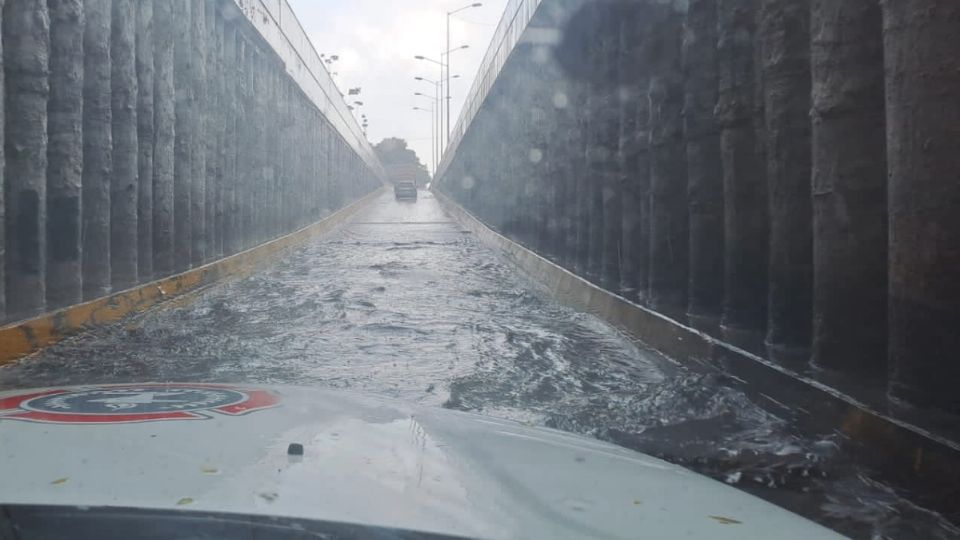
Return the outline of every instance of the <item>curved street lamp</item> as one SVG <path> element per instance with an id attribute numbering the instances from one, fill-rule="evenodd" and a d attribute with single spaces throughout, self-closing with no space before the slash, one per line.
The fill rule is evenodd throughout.
<path id="1" fill-rule="evenodd" d="M 421 55 L 417 55 L 413 57 L 418 60 L 427 61 L 439 65 L 440 69 L 439 77 L 442 82 L 444 75 L 444 68 L 446 65 L 441 61 Z M 439 114 L 439 123 L 441 127 L 438 130 L 438 146 L 442 148 L 443 144 L 443 135 L 442 131 L 443 119 L 443 107 L 440 107 Z M 442 95 L 442 91 L 441 89 L 440 95 Z"/>
<path id="2" fill-rule="evenodd" d="M 450 78 L 449 53 L 451 52 L 450 43 L 450 20 L 451 16 L 462 11 L 473 8 L 481 7 L 483 3 L 475 2 L 457 9 L 447 12 L 446 17 L 446 46 L 448 57 L 446 88 L 446 128 L 447 138 L 449 138 L 450 126 Z M 462 49 L 467 48 L 467 45 L 459 48 Z"/>
<path id="3" fill-rule="evenodd" d="M 447 66 L 442 62 L 432 58 L 421 55 L 417 55 L 413 57 L 418 60 L 423 60 L 431 62 L 439 65 L 443 67 Z"/>

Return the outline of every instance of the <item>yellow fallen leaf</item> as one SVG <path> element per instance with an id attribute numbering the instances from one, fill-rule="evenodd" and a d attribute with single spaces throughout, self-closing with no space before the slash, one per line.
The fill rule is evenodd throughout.
<path id="1" fill-rule="evenodd" d="M 65 478 L 60 478 L 55 480 L 50 483 L 53 485 L 59 485 L 63 484 L 68 481 L 68 477 L 63 477 Z"/>
<path id="2" fill-rule="evenodd" d="M 188 497 L 184 497 L 177 501 L 176 505 L 186 505 L 190 504 L 195 501 L 192 498 Z"/>

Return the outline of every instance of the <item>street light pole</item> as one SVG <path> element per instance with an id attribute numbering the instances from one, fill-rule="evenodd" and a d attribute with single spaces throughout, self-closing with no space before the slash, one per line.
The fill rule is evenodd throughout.
<path id="1" fill-rule="evenodd" d="M 440 61 L 427 57 L 420 55 L 416 55 L 414 58 L 418 60 L 423 60 L 431 62 L 439 65 L 440 69 L 440 76 L 439 80 L 442 81 L 444 76 L 444 68 L 447 65 L 442 62 L 443 56 L 441 53 L 441 59 Z M 441 149 L 442 147 L 442 140 L 443 142 L 442 130 L 438 130 L 440 142 Z M 443 113 L 443 109 L 441 105 L 440 110 L 440 123 L 442 126 Z"/>
<path id="2" fill-rule="evenodd" d="M 450 69 L 450 21 L 451 13 L 447 12 L 446 29 L 446 45 L 445 49 L 447 53 L 447 77 L 445 82 L 446 86 L 446 130 L 445 130 L 448 143 L 449 145 L 450 119 Z"/>
<path id="3" fill-rule="evenodd" d="M 449 145 L 450 129 L 450 114 L 451 116 L 450 105 L 451 98 L 450 91 L 450 54 L 451 50 L 450 39 L 450 20 L 451 16 L 461 11 L 468 9 L 482 6 L 482 3 L 477 2 L 452 11 L 447 12 L 446 25 L 447 76 L 446 81 L 446 134 Z"/>
<path id="4" fill-rule="evenodd" d="M 437 112 L 437 116 L 439 119 L 439 113 L 442 103 L 436 95 L 436 90 L 434 93 L 434 98 L 428 95 L 420 92 L 415 92 L 413 96 L 425 98 L 431 101 L 431 105 L 436 108 Z M 441 125 L 438 121 L 437 124 L 437 133 L 440 134 Z M 439 154 L 439 146 L 437 149 Z"/>
<path id="5" fill-rule="evenodd" d="M 446 137 L 447 144 L 449 144 L 449 126 L 450 122 L 449 107 L 447 107 L 446 125 L 448 129 L 444 130 L 443 115 L 444 106 L 443 105 L 443 82 L 446 79 L 447 85 L 446 100 L 449 105 L 449 82 L 450 78 L 449 61 L 450 54 L 455 51 L 469 48 L 469 45 L 464 45 L 441 53 L 439 62 L 428 58 L 418 57 L 419 58 L 431 61 L 439 64 L 441 68 L 440 85 L 440 100 L 438 104 L 441 114 L 441 120 L 439 129 L 441 145 L 441 149 L 439 153 L 442 156 L 445 146 L 443 145 L 444 137 Z M 444 77 L 444 68 L 446 68 L 446 78 Z M 446 56 L 446 62 L 443 61 Z"/>
<path id="6" fill-rule="evenodd" d="M 430 84 L 434 86 L 435 98 L 438 108 L 438 114 L 436 114 L 436 119 L 437 123 L 436 128 L 438 135 L 442 132 L 443 128 L 442 115 L 443 91 L 442 92 L 443 79 L 436 81 L 419 76 L 414 79 L 420 81 Z M 436 145 L 436 152 L 438 156 L 440 155 L 442 150 L 439 141 L 439 136 Z M 459 74 L 450 76 L 450 79 L 454 79 L 461 78 Z"/>
<path id="7" fill-rule="evenodd" d="M 434 175 L 435 174 L 437 165 L 437 155 L 436 157 L 437 147 L 435 143 L 436 137 L 436 128 L 437 124 L 433 105 L 429 111 L 420 107 L 413 107 L 414 110 L 422 111 L 431 113 L 431 162 Z"/>

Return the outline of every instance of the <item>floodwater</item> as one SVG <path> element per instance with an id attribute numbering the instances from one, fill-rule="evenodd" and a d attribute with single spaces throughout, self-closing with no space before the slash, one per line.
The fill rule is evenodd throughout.
<path id="1" fill-rule="evenodd" d="M 452 220 L 429 193 L 422 192 L 418 203 L 396 202 L 388 192 L 334 233 L 290 252 L 253 275 L 225 283 L 165 304 L 117 325 L 72 338 L 0 371 L 0 389 L 67 384 L 147 381 L 281 383 L 341 388 L 497 416 L 586 434 L 659 456 L 729 483 L 801 513 L 846 534 L 862 538 L 953 538 L 960 531 L 934 514 L 915 507 L 844 458 L 835 439 L 801 437 L 786 422 L 761 408 L 716 376 L 698 375 L 630 341 L 596 318 L 558 305 L 543 289 L 503 261 Z"/>

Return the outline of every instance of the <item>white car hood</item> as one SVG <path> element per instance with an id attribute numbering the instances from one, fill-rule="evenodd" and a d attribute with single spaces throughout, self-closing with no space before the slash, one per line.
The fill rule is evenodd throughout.
<path id="1" fill-rule="evenodd" d="M 738 490 L 654 458 L 591 439 L 475 415 L 422 407 L 341 392 L 301 388 L 190 384 L 147 384 L 58 388 L 0 393 L 0 504 L 112 506 L 257 514 L 353 523 L 484 538 L 835 538 L 831 531 Z M 303 445 L 303 456 L 288 454 L 291 443 Z"/>

